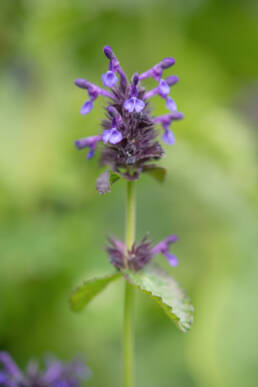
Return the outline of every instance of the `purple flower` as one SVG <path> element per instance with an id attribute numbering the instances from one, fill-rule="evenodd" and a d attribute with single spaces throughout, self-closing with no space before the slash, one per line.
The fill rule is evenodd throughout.
<path id="1" fill-rule="evenodd" d="M 106 45 L 103 52 L 108 60 L 108 71 L 102 75 L 103 84 L 111 90 L 106 90 L 82 78 L 76 79 L 75 84 L 80 88 L 87 90 L 90 99 L 85 102 L 81 110 L 81 114 L 87 114 L 92 110 L 94 102 L 100 96 L 108 99 L 105 108 L 106 116 L 102 123 L 102 129 L 98 135 L 75 141 L 78 149 L 89 147 L 88 159 L 94 155 L 98 141 L 104 140 L 101 149 L 100 164 L 129 180 L 136 180 L 143 171 L 146 165 L 156 162 L 163 157 L 164 152 L 158 139 L 158 133 L 155 129 L 155 124 L 161 124 L 164 131 L 162 138 L 167 144 L 174 144 L 175 140 L 170 128 L 171 122 L 183 118 L 183 114 L 177 111 L 176 103 L 169 95 L 171 86 L 178 82 L 178 76 L 172 75 L 164 78 L 163 73 L 175 63 L 174 59 L 169 57 L 165 58 L 142 74 L 135 73 L 129 81 L 111 47 Z M 151 114 L 150 99 L 156 95 L 162 97 L 171 113 L 162 116 L 156 117 Z M 147 77 L 151 77 L 157 81 L 156 87 L 147 91 L 142 83 Z"/>
<path id="2" fill-rule="evenodd" d="M 163 141 L 169 145 L 174 145 L 175 143 L 175 139 L 174 135 L 170 129 L 166 128 L 164 131 L 164 133 L 162 137 Z"/>
<path id="3" fill-rule="evenodd" d="M 104 130 L 102 137 L 105 144 L 109 142 L 109 143 L 114 144 L 116 144 L 122 141 L 122 137 L 123 139 L 121 132 L 119 132 L 116 128 L 112 128 L 110 129 Z"/>
<path id="4" fill-rule="evenodd" d="M 166 107 L 172 112 L 178 111 L 177 110 L 177 106 L 175 102 L 171 97 L 167 97 L 166 100 Z"/>
<path id="5" fill-rule="evenodd" d="M 167 96 L 170 92 L 170 88 L 168 84 L 165 80 L 161 79 L 159 83 L 159 92 L 161 96 Z"/>
<path id="6" fill-rule="evenodd" d="M 85 89 L 86 89 L 90 98 L 90 100 L 86 101 L 83 105 L 80 111 L 82 115 L 86 115 L 87 114 L 92 110 L 93 106 L 93 101 L 97 99 L 99 95 L 106 97 L 112 98 L 114 96 L 107 91 L 93 84 L 85 79 L 81 78 L 79 78 L 75 80 L 74 84 L 80 88 Z"/>
<path id="7" fill-rule="evenodd" d="M 110 262 L 118 269 L 130 268 L 131 269 L 137 271 L 143 268 L 147 264 L 149 263 L 153 256 L 151 244 L 146 237 L 138 244 L 134 243 L 131 249 L 127 249 L 125 244 L 116 238 L 113 239 L 109 238 L 110 245 L 106 249 L 109 255 Z"/>
<path id="8" fill-rule="evenodd" d="M 108 71 L 108 72 L 102 75 L 102 81 L 104 85 L 105 86 L 111 88 L 118 82 L 118 78 L 117 77 L 113 71 Z"/>
<path id="9" fill-rule="evenodd" d="M 90 87 L 91 83 L 87 81 L 88 80 L 81 78 L 79 78 L 74 81 L 75 85 L 79 87 L 80 88 L 84 89 L 88 89 Z"/>
<path id="10" fill-rule="evenodd" d="M 93 101 L 91 100 L 89 100 L 85 102 L 82 106 L 80 111 L 82 115 L 86 115 L 87 114 L 92 110 L 93 106 Z"/>
<path id="11" fill-rule="evenodd" d="M 163 141 L 167 143 L 168 145 L 172 145 L 175 143 L 175 139 L 173 134 L 170 129 L 170 127 L 171 123 L 175 120 L 179 120 L 183 118 L 185 116 L 180 112 L 175 111 L 175 112 L 154 118 L 156 123 L 161 123 L 162 126 L 164 130 L 164 133 L 162 137 Z"/>
<path id="12" fill-rule="evenodd" d="M 97 136 L 86 137 L 75 141 L 75 143 L 74 143 L 78 150 L 88 147 L 90 150 L 87 156 L 88 159 L 92 158 L 94 156 L 95 150 L 97 146 L 97 143 L 102 140 L 102 136 L 100 135 L 95 135 Z"/>
<path id="13" fill-rule="evenodd" d="M 124 105 L 123 105 L 126 110 L 131 113 L 131 112 L 136 111 L 137 113 L 141 112 L 144 108 L 145 107 L 145 103 L 141 100 L 135 97 L 132 97 L 128 99 L 124 102 Z"/>
<path id="14" fill-rule="evenodd" d="M 152 260 L 154 256 L 161 253 L 166 257 L 168 261 L 171 266 L 176 266 L 178 263 L 177 258 L 169 252 L 170 243 L 171 244 L 177 241 L 177 237 L 174 235 L 170 235 L 165 239 L 158 244 L 153 247 L 146 237 L 138 244 L 134 243 L 131 249 L 127 249 L 126 245 L 122 242 L 116 238 L 110 238 L 109 241 L 110 245 L 106 249 L 109 255 L 109 260 L 117 269 L 122 270 L 128 268 L 136 271 L 140 270 Z"/>
<path id="15" fill-rule="evenodd" d="M 178 81 L 179 79 L 177 76 L 173 75 L 170 76 L 165 79 L 165 80 L 168 85 L 171 86 L 175 85 Z"/>
<path id="16" fill-rule="evenodd" d="M 155 80 L 160 81 L 163 71 L 163 70 L 168 68 L 172 66 L 175 62 L 176 61 L 172 58 L 167 57 L 169 58 L 164 58 L 161 62 L 157 64 L 150 69 L 143 73 L 139 75 L 140 80 L 147 79 L 145 78 L 153 77 Z"/>
<path id="17" fill-rule="evenodd" d="M 74 360 L 73 362 L 65 364 L 54 358 L 48 358 L 45 362 L 45 370 L 40 370 L 37 362 L 32 361 L 28 364 L 26 372 L 22 373 L 9 354 L 5 352 L 0 352 L 0 385 L 4 387 L 24 387 L 22 386 L 31 387 L 79 387 L 85 379 L 86 380 L 90 375 L 90 371 L 80 360 Z M 2 371 L 1 369 L 2 364 Z"/>
<path id="18" fill-rule="evenodd" d="M 158 86 L 151 90 L 150 90 L 144 94 L 144 100 L 149 99 L 155 96 L 155 95 L 159 95 L 166 100 L 167 103 L 170 98 L 171 100 L 171 97 L 168 97 L 168 95 L 170 91 L 170 87 L 178 82 L 178 77 L 173 75 L 163 79 L 161 79 Z M 167 104 L 167 107 L 171 110 L 169 106 Z"/>
<path id="19" fill-rule="evenodd" d="M 178 261 L 175 255 L 171 254 L 169 251 L 170 244 L 175 243 L 178 239 L 176 235 L 171 235 L 153 247 L 152 252 L 155 255 L 160 253 L 164 255 L 167 259 L 170 265 L 172 266 L 176 266 L 178 263 Z"/>
<path id="20" fill-rule="evenodd" d="M 14 387 L 19 386 L 23 381 L 23 376 L 21 372 L 16 364 L 8 353 L 6 352 L 1 351 L 0 354 L 0 386 L 3 385 L 1 386 L 8 387 L 6 386 Z M 2 371 L 1 368 L 1 364 L 2 366 Z"/>

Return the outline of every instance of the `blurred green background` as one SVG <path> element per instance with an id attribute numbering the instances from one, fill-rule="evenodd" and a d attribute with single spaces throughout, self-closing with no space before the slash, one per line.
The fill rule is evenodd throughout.
<path id="1" fill-rule="evenodd" d="M 83 152 L 77 152 L 73 144 L 74 139 L 96 133 L 102 114 L 102 101 L 98 100 L 92 113 L 85 117 L 78 114 L 86 94 L 72 85 L 75 78 L 84 77 L 100 84 L 100 76 L 107 70 L 107 61 L 102 54 L 105 43 L 112 46 L 127 73 L 141 72 L 168 55 L 176 58 L 176 64 L 166 75 L 177 74 L 181 81 L 171 91 L 185 117 L 182 122 L 174 123 L 177 145 L 166 149 L 167 155 L 161 163 L 169 169 L 167 181 L 162 187 L 146 176 L 138 184 L 138 240 L 148 231 L 155 242 L 171 233 L 179 234 L 180 240 L 173 249 L 181 264 L 170 272 L 186 287 L 195 307 L 195 322 L 191 332 L 185 335 L 177 330 L 155 303 L 142 295 L 137 296 L 136 330 L 136 374 L 138 387 L 255 387 L 258 381 L 257 359 L 258 355 L 257 251 L 258 247 L 257 142 L 258 110 L 258 1 L 218 0 L 155 1 L 139 0 L 72 0 L 1 0 L 0 5 L 0 106 L 1 128 L 0 155 L 0 348 L 10 351 L 20 364 L 24 365 L 32 355 L 38 357 L 50 350 L 65 360 L 80 352 L 86 358 L 94 376 L 87 386 L 121 387 L 121 345 L 123 282 L 114 284 L 80 315 L 71 313 L 67 301 L 71 290 L 84 279 L 111 269 L 104 251 L 106 236 L 111 232 L 123 238 L 125 186 L 121 181 L 116 184 L 109 195 L 99 196 L 95 190 L 95 180 L 99 173 L 97 159 L 87 161 Z M 164 102 L 158 98 L 152 100 L 157 114 L 165 112 Z"/>

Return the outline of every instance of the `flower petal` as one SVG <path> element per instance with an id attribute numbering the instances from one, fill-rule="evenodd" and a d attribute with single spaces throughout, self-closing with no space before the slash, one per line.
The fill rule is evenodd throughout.
<path id="1" fill-rule="evenodd" d="M 159 85 L 159 91 L 162 96 L 165 96 L 169 94 L 170 92 L 170 88 L 168 84 L 165 80 L 161 79 Z"/>
<path id="2" fill-rule="evenodd" d="M 86 159 L 91 159 L 93 157 L 95 153 L 95 149 L 91 149 L 86 156 L 88 158 Z"/>
<path id="3" fill-rule="evenodd" d="M 145 103 L 141 100 L 137 98 L 135 100 L 135 110 L 137 113 L 141 112 L 144 108 L 145 107 Z"/>
<path id="4" fill-rule="evenodd" d="M 92 100 L 89 100 L 85 102 L 81 108 L 80 112 L 82 115 L 86 115 L 87 114 L 91 112 L 89 111 L 91 111 L 93 107 L 93 103 Z"/>
<path id="5" fill-rule="evenodd" d="M 132 112 L 134 111 L 135 107 L 135 97 L 132 97 L 128 99 L 124 102 L 124 105 L 123 105 L 126 110 L 131 113 Z"/>
<path id="6" fill-rule="evenodd" d="M 119 132 L 116 128 L 112 128 L 111 131 L 111 133 L 109 141 L 112 144 L 116 144 L 122 141 L 123 137 L 120 131 Z"/>
<path id="7" fill-rule="evenodd" d="M 168 252 L 164 253 L 164 254 L 168 261 L 170 265 L 171 266 L 173 267 L 178 265 L 178 260 L 176 256 Z"/>
<path id="8" fill-rule="evenodd" d="M 119 132 L 116 128 L 112 128 L 104 131 L 102 135 L 103 141 L 105 143 L 110 142 L 108 143 L 115 144 L 119 143 L 122 139 L 123 138 L 121 132 Z"/>
<path id="9" fill-rule="evenodd" d="M 166 100 L 166 107 L 172 112 L 178 111 L 177 110 L 177 106 L 175 102 L 171 97 L 167 97 Z"/>
<path id="10" fill-rule="evenodd" d="M 106 73 L 102 75 L 102 81 L 104 85 L 105 86 L 111 88 L 117 83 L 118 79 L 116 75 L 113 71 L 107 71 Z"/>
<path id="11" fill-rule="evenodd" d="M 163 141 L 169 145 L 171 145 L 175 144 L 175 139 L 174 135 L 171 130 L 167 129 L 165 129 L 165 131 L 162 137 Z"/>
<path id="12" fill-rule="evenodd" d="M 109 129 L 107 129 L 103 131 L 102 138 L 104 143 L 107 144 L 105 143 L 109 142 L 111 135 L 111 130 Z"/>

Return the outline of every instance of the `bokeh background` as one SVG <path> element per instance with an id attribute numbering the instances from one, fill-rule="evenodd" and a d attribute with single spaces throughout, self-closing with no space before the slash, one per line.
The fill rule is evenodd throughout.
<path id="1" fill-rule="evenodd" d="M 255 387 L 258 381 L 258 305 L 257 301 L 258 283 L 258 202 L 257 187 L 258 67 L 258 1 L 218 0 L 155 1 L 117 0 L 1 0 L 0 5 L 0 108 L 1 130 L 0 153 L 0 348 L 9 351 L 23 367 L 31 356 L 38 357 L 49 351 L 66 360 L 78 353 L 85 357 L 94 375 L 88 386 L 122 386 L 121 344 L 123 283 L 114 284 L 81 314 L 75 315 L 69 310 L 68 299 L 72 289 L 84 279 L 111 270 L 104 249 L 106 236 L 111 232 L 123 238 L 125 186 L 121 181 L 115 184 L 110 195 L 100 196 L 95 192 L 95 180 L 99 173 L 97 160 L 87 161 L 83 152 L 77 152 L 73 145 L 74 139 L 95 133 L 99 126 L 103 101 L 98 100 L 92 113 L 84 118 L 79 113 L 80 107 L 85 100 L 86 94 L 73 86 L 73 79 L 83 76 L 98 84 L 108 65 L 103 55 L 103 45 L 108 44 L 112 46 L 127 73 L 142 72 L 166 56 L 176 57 L 176 64 L 166 75 L 177 74 L 181 81 L 171 90 L 180 110 L 185 113 L 185 120 L 174 124 L 177 145 L 167 149 L 167 155 L 160 164 L 169 169 L 167 182 L 162 187 L 146 176 L 138 184 L 138 205 L 137 234 L 140 239 L 148 230 L 153 240 L 157 241 L 170 233 L 178 233 L 180 240 L 173 249 L 181 264 L 170 272 L 186 287 L 195 307 L 195 322 L 189 335 L 180 333 L 156 305 L 142 294 L 137 296 L 136 329 L 136 365 L 137 387 Z M 153 99 L 155 111 L 162 114 L 165 110 L 163 100 Z"/>

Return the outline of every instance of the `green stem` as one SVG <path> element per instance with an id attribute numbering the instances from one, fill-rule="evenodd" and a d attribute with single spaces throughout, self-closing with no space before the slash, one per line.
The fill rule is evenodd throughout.
<path id="1" fill-rule="evenodd" d="M 133 367 L 133 355 L 134 339 L 133 320 L 134 298 L 134 290 L 133 286 L 126 281 L 125 293 L 124 310 L 124 330 L 123 334 L 124 356 L 124 387 L 133 387 L 134 382 Z M 135 232 L 136 204 L 136 191 L 135 182 L 129 180 L 127 187 L 127 194 L 126 217 L 126 244 L 128 248 L 131 248 L 135 240 Z"/>

